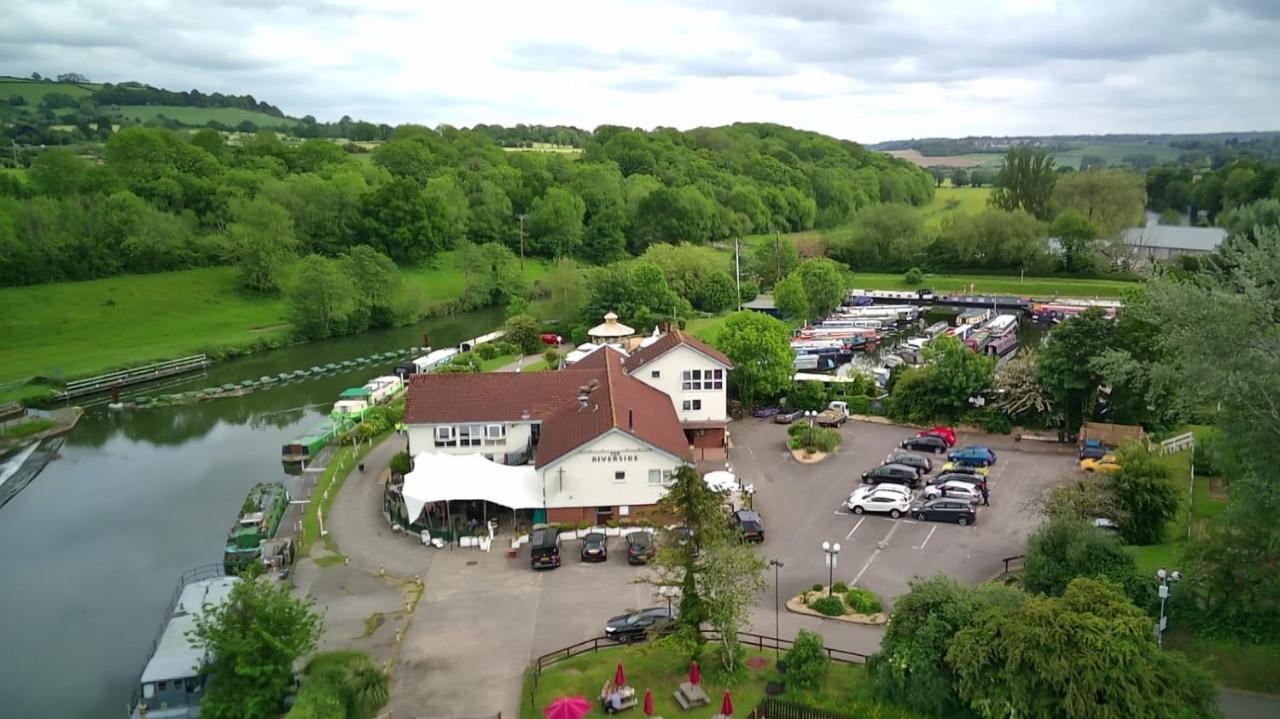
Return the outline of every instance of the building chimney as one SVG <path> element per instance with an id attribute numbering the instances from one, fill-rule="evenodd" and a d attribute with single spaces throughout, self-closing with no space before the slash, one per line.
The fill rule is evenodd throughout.
<path id="1" fill-rule="evenodd" d="M 629 408 L 628 413 L 628 430 L 634 430 L 634 410 Z"/>

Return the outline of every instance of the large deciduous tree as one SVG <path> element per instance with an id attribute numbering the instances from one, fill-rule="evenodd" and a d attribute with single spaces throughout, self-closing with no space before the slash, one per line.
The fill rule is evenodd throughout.
<path id="1" fill-rule="evenodd" d="M 586 299 L 586 278 L 571 258 L 562 258 L 557 260 L 542 283 L 548 293 L 548 313 L 552 319 L 567 323 L 577 317 Z"/>
<path id="2" fill-rule="evenodd" d="M 1041 220 L 1048 220 L 1050 216 L 1050 202 L 1057 176 L 1054 170 L 1055 159 L 1046 149 L 1016 146 L 1008 148 L 1001 166 L 993 182 L 994 188 L 989 199 L 991 206 L 1010 211 L 1021 209 Z"/>
<path id="3" fill-rule="evenodd" d="M 730 381 L 742 403 L 749 406 L 759 400 L 775 397 L 790 388 L 793 371 L 793 353 L 790 346 L 789 329 L 787 325 L 767 315 L 750 311 L 741 311 L 728 316 L 714 343 L 735 365 L 730 374 Z"/>
<path id="4" fill-rule="evenodd" d="M 795 244 L 791 239 L 776 235 L 759 243 L 748 260 L 748 269 L 760 279 L 762 289 L 769 289 L 793 271 L 798 264 L 799 259 Z"/>
<path id="5" fill-rule="evenodd" d="M 1175 487 L 1168 467 L 1143 446 L 1135 443 L 1121 447 L 1117 455 L 1122 470 L 1107 476 L 1105 483 L 1121 511 L 1119 526 L 1126 540 L 1134 544 L 1154 544 L 1163 541 L 1166 524 L 1173 519 L 1179 505 L 1179 492 Z"/>
<path id="6" fill-rule="evenodd" d="M 295 332 L 301 337 L 307 339 L 321 339 L 345 333 L 351 320 L 360 307 L 362 298 L 342 262 L 316 255 L 310 255 L 299 262 L 297 275 L 287 292 L 288 315 Z"/>
<path id="7" fill-rule="evenodd" d="M 260 198 L 238 204 L 233 211 L 235 219 L 228 228 L 228 234 L 239 269 L 240 281 L 244 287 L 261 292 L 269 292 L 279 290 L 284 280 L 284 272 L 295 256 L 296 241 L 294 237 L 292 220 L 282 207 L 265 199 Z"/>
<path id="8" fill-rule="evenodd" d="M 1085 417 L 1091 416 L 1100 379 L 1093 369 L 1091 361 L 1113 345 L 1114 325 L 1099 308 L 1092 308 L 1061 323 L 1050 334 L 1043 350 L 1039 353 L 1037 363 L 1037 377 L 1062 418 L 1065 430 L 1072 432 L 1078 428 Z"/>
<path id="9" fill-rule="evenodd" d="M 1098 229 L 1082 214 L 1074 209 L 1069 209 L 1064 211 L 1055 218 L 1049 229 L 1050 236 L 1057 239 L 1062 255 L 1062 268 L 1065 272 L 1088 274 L 1095 270 L 1093 246 L 1100 235 Z"/>
<path id="10" fill-rule="evenodd" d="M 202 715 L 215 719 L 265 719 L 280 716 L 284 699 L 293 680 L 293 663 L 314 648 L 321 629 L 321 619 L 310 604 L 291 597 L 287 586 L 247 578 L 235 583 L 225 603 L 196 616 L 195 626 L 187 636 L 194 645 L 207 651 L 210 657 L 208 687 L 201 703 Z"/>
<path id="11" fill-rule="evenodd" d="M 1076 211 L 1103 236 L 1116 236 L 1125 228 L 1139 226 L 1147 200 L 1144 177 L 1128 170 L 1116 169 L 1073 173 L 1058 180 L 1053 190 L 1053 205 L 1061 211 Z"/>
<path id="12" fill-rule="evenodd" d="M 1138 607 L 1150 607 L 1155 587 L 1148 577 L 1139 574 L 1132 554 L 1112 535 L 1094 526 L 1091 520 L 1067 515 L 1057 515 L 1034 531 L 1027 541 L 1023 575 L 1024 588 L 1029 592 L 1060 596 L 1075 577 L 1107 578 L 1119 585 Z"/>
<path id="13" fill-rule="evenodd" d="M 955 420 L 971 409 L 970 399 L 979 395 L 992 385 L 996 359 L 974 352 L 955 337 L 943 335 L 927 345 L 922 352 L 924 363 L 922 367 L 907 370 L 894 383 L 889 410 L 893 416 L 916 422 L 925 422 L 935 419 Z"/>
<path id="14" fill-rule="evenodd" d="M 526 225 L 528 233 L 527 248 L 531 254 L 555 257 L 567 257 L 576 255 L 582 240 L 585 202 L 570 190 L 559 188 L 551 188 L 541 197 L 534 200 Z"/>

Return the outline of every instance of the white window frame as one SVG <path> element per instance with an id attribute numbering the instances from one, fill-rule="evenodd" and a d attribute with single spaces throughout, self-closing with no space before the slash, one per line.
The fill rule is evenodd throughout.
<path id="1" fill-rule="evenodd" d="M 458 438 L 456 428 L 452 425 L 439 425 L 434 428 L 434 445 L 438 447 L 457 447 Z"/>
<path id="2" fill-rule="evenodd" d="M 691 400 L 682 400 L 682 411 L 701 411 L 702 407 L 702 403 L 701 399 L 695 399 Z"/>
<path id="3" fill-rule="evenodd" d="M 488 424 L 484 426 L 484 445 L 489 446 L 501 445 L 505 443 L 505 424 Z"/>
<path id="4" fill-rule="evenodd" d="M 673 481 L 673 470 L 650 469 L 648 475 L 648 484 L 651 486 L 669 486 Z"/>

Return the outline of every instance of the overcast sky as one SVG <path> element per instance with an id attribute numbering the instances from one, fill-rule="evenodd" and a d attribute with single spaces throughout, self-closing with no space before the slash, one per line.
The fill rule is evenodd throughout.
<path id="1" fill-rule="evenodd" d="M 469 125 L 480 122 L 691 127 L 745 121 L 772 121 L 866 142 L 929 136 L 1135 132 L 1189 132 L 1280 129 L 1280 0 L 988 0 L 601 0 L 537 2 L 386 0 L 5 0 L 0 25 L 0 74 L 80 72 L 95 81 L 137 80 L 175 90 L 253 94 L 292 115 L 334 120 L 344 115 L 376 122 Z"/>

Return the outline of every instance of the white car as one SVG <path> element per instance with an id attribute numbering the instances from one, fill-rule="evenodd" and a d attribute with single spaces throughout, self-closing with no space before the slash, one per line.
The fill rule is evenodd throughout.
<path id="1" fill-rule="evenodd" d="M 976 485 L 961 481 L 955 480 L 945 482 L 940 485 L 931 485 L 925 488 L 924 493 L 925 497 L 930 499 L 941 496 L 943 487 L 945 487 L 948 498 L 964 499 L 975 502 L 980 502 L 982 498 L 979 490 Z"/>
<path id="2" fill-rule="evenodd" d="M 896 484 L 882 484 L 859 488 L 853 492 L 845 503 L 846 508 L 858 515 L 870 512 L 888 513 L 891 517 L 896 518 L 910 510 L 912 497 L 910 489 L 902 485 Z"/>

